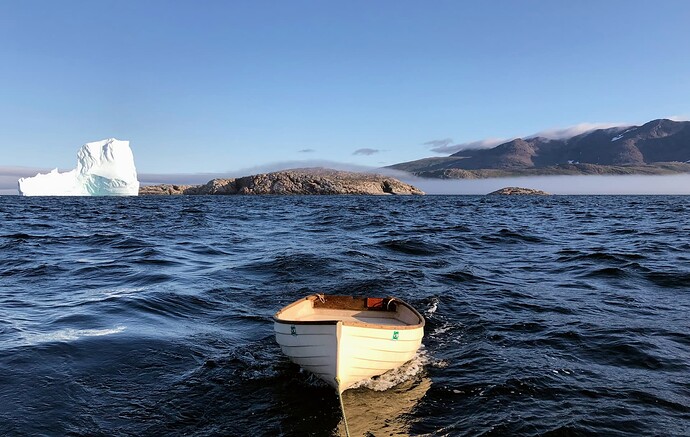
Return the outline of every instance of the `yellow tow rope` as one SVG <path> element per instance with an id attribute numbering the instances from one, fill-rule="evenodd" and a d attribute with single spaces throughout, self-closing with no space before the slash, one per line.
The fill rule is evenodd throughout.
<path id="1" fill-rule="evenodd" d="M 344 405 L 342 399 L 342 394 L 340 391 L 340 382 L 338 377 L 334 377 L 338 387 L 337 391 L 338 393 L 338 397 L 342 415 L 345 427 L 346 435 L 348 437 L 350 437 L 350 434 L 347 419 L 345 412 Z"/>

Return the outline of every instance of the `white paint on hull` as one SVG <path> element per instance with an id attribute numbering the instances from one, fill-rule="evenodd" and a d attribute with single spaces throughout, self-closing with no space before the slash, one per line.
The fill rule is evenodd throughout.
<path id="1" fill-rule="evenodd" d="M 291 325 L 275 322 L 274 327 L 277 342 L 280 346 L 283 353 L 291 359 L 294 363 L 311 372 L 335 387 L 337 346 L 336 331 L 336 325 Z"/>

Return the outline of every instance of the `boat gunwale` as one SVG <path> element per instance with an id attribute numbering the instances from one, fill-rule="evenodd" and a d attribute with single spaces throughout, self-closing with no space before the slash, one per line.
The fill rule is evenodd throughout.
<path id="1" fill-rule="evenodd" d="M 324 296 L 315 294 L 295 301 L 282 308 L 273 315 L 273 321 L 280 324 L 293 325 L 336 325 L 340 323 L 345 326 L 351 326 L 387 330 L 411 330 L 423 328 L 425 325 L 425 319 L 416 309 L 406 302 L 397 298 L 387 298 L 398 304 L 402 305 L 411 311 L 419 320 L 418 324 L 408 325 L 403 322 L 393 325 L 344 320 L 335 318 L 332 320 L 311 320 L 285 319 L 279 318 L 280 314 L 292 307 L 301 304 L 305 301 L 313 301 Z M 370 311 L 374 313 L 381 311 L 365 307 L 364 311 Z M 325 297 L 347 297 L 349 296 L 327 295 Z"/>

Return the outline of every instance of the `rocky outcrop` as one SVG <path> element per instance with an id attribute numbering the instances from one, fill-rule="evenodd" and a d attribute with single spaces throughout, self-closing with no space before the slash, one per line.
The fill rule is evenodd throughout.
<path id="1" fill-rule="evenodd" d="M 490 193 L 488 195 L 536 195 L 547 196 L 551 194 L 540 190 L 526 188 L 516 187 L 506 187 Z"/>
<path id="2" fill-rule="evenodd" d="M 175 185 L 167 185 L 145 186 L 140 189 L 140 195 L 173 195 L 177 194 L 194 195 L 328 195 L 343 194 L 376 195 L 392 194 L 407 195 L 420 195 L 425 193 L 413 186 L 402 182 L 394 178 L 381 175 L 338 171 L 327 169 L 294 169 L 270 173 L 253 175 L 234 179 L 214 179 L 203 185 L 197 186 Z"/>
<path id="3" fill-rule="evenodd" d="M 186 190 L 192 190 L 198 187 L 194 185 L 180 185 L 162 184 L 160 185 L 156 185 L 140 186 L 139 191 L 139 195 L 177 195 L 186 194 Z"/>

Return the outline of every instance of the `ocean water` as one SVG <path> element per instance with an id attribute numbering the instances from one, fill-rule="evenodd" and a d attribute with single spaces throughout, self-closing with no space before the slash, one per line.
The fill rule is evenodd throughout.
<path id="1" fill-rule="evenodd" d="M 488 197 L 480 196 L 370 197 L 225 197 L 29 198 L 2 196 L 0 200 L 0 435 L 143 436 L 174 435 L 203 436 L 331 436 L 344 431 L 338 401 L 332 389 L 289 362 L 274 343 L 271 315 L 285 304 L 312 293 L 397 296 L 411 303 L 427 317 L 426 336 L 418 356 L 404 367 L 344 393 L 344 402 L 352 435 L 555 435 L 690 435 L 690 196 L 618 196 Z"/>

